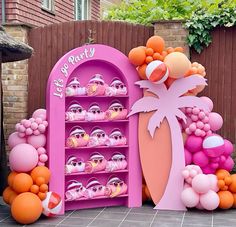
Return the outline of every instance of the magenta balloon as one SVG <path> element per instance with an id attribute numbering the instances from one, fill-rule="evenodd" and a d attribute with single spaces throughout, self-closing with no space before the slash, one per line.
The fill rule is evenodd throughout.
<path id="1" fill-rule="evenodd" d="M 209 159 L 207 155 L 202 151 L 200 151 L 193 154 L 193 163 L 201 167 L 201 168 L 207 166 L 209 163 Z"/>
<path id="2" fill-rule="evenodd" d="M 213 102 L 209 97 L 204 96 L 200 97 L 208 106 L 209 108 L 210 113 L 213 109 Z"/>
<path id="3" fill-rule="evenodd" d="M 212 112 L 209 115 L 209 124 L 211 128 L 212 131 L 216 131 L 220 129 L 222 127 L 223 123 L 223 118 L 218 113 Z"/>
<path id="4" fill-rule="evenodd" d="M 187 188 L 182 191 L 181 198 L 182 201 L 185 206 L 191 208 L 196 206 L 199 202 L 199 194 L 194 191 L 193 188 L 189 187 L 190 188 Z"/>
<path id="5" fill-rule="evenodd" d="M 224 155 L 228 156 L 231 155 L 234 149 L 233 145 L 232 144 L 229 140 L 224 139 Z"/>
<path id="6" fill-rule="evenodd" d="M 184 149 L 185 155 L 185 164 L 188 165 L 192 163 L 192 154 L 186 149 Z"/>
<path id="7" fill-rule="evenodd" d="M 233 168 L 235 163 L 234 164 L 234 160 L 229 156 L 224 163 L 219 166 L 219 168 L 224 169 L 230 172 L 230 170 L 231 172 Z"/>
<path id="8" fill-rule="evenodd" d="M 194 135 L 190 135 L 187 139 L 185 145 L 186 149 L 189 151 L 193 153 L 202 150 L 202 143 L 203 139 L 200 137 L 198 137 Z"/>
<path id="9" fill-rule="evenodd" d="M 38 153 L 34 147 L 29 144 L 23 143 L 25 144 L 19 144 L 14 147 L 11 151 L 9 155 L 9 160 L 10 166 L 13 171 L 20 172 L 28 172 L 30 171 L 37 165 L 38 161 Z"/>
<path id="10" fill-rule="evenodd" d="M 195 192 L 200 193 L 205 193 L 209 191 L 210 189 L 210 181 L 207 175 L 203 174 L 199 174 L 193 178 L 192 183 L 192 187 Z"/>
<path id="11" fill-rule="evenodd" d="M 43 134 L 39 134 L 41 135 L 32 135 L 28 137 L 27 142 L 33 146 L 33 147 L 37 149 L 37 148 L 42 147 L 44 147 L 46 143 L 46 136 Z"/>
<path id="12" fill-rule="evenodd" d="M 216 171 L 216 169 L 213 169 L 209 166 L 205 166 L 207 167 L 203 167 L 202 170 L 204 174 L 214 174 Z"/>
<path id="13" fill-rule="evenodd" d="M 207 210 L 215 210 L 219 205 L 220 200 L 218 194 L 215 192 L 211 190 L 209 190 L 206 194 L 200 195 L 200 202 L 203 208 Z"/>
<path id="14" fill-rule="evenodd" d="M 15 132 L 11 134 L 10 135 L 8 139 L 8 145 L 10 149 L 11 149 L 17 145 L 20 144 L 26 143 L 26 138 L 24 137 L 20 137 L 18 136 L 18 132 Z"/>
<path id="15" fill-rule="evenodd" d="M 41 118 L 43 121 L 46 120 L 46 110 L 44 109 L 38 109 L 35 111 L 34 112 L 32 115 L 32 117 L 36 119 L 37 118 Z"/>

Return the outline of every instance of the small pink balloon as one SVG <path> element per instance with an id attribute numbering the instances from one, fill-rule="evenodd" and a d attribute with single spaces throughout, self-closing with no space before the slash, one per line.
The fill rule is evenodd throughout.
<path id="1" fill-rule="evenodd" d="M 34 130 L 38 129 L 38 124 L 35 122 L 34 121 L 31 125 L 31 129 Z"/>
<path id="2" fill-rule="evenodd" d="M 195 135 L 190 135 L 187 139 L 185 145 L 186 149 L 190 152 L 192 153 L 197 152 L 201 150 L 202 150 L 202 141 L 203 141 L 201 137 L 193 136 Z"/>
<path id="3" fill-rule="evenodd" d="M 216 131 L 220 129 L 222 127 L 223 123 L 223 118 L 218 113 L 212 112 L 209 115 L 209 124 L 211 128 L 212 131 Z"/>
<path id="4" fill-rule="evenodd" d="M 194 115 L 191 115 L 191 120 L 195 122 L 198 120 L 198 116 Z"/>
<path id="5" fill-rule="evenodd" d="M 204 209 L 209 210 L 215 210 L 219 205 L 220 200 L 218 194 L 212 190 L 209 190 L 208 192 L 202 195 L 200 195 L 200 202 Z"/>
<path id="6" fill-rule="evenodd" d="M 192 113 L 196 115 L 198 115 L 200 113 L 200 109 L 196 107 L 194 109 L 193 107 Z"/>
<path id="7" fill-rule="evenodd" d="M 210 168 L 215 169 L 217 169 L 219 167 L 219 163 L 211 163 L 209 164 Z"/>
<path id="8" fill-rule="evenodd" d="M 210 113 L 213 109 L 213 103 L 211 99 L 205 96 L 201 96 L 203 97 L 199 97 L 208 105 L 209 109 L 209 111 Z"/>
<path id="9" fill-rule="evenodd" d="M 195 169 L 191 169 L 193 170 L 190 170 L 190 177 L 194 178 L 198 173 L 197 172 Z"/>
<path id="10" fill-rule="evenodd" d="M 47 121 L 43 121 L 44 126 L 47 127 L 48 126 L 48 122 Z"/>
<path id="11" fill-rule="evenodd" d="M 30 123 L 35 122 L 35 118 L 31 118 L 28 120 L 32 122 Z"/>
<path id="12" fill-rule="evenodd" d="M 191 107 L 187 107 L 186 109 L 186 113 L 192 113 L 192 108 Z"/>
<path id="13" fill-rule="evenodd" d="M 209 118 L 206 116 L 203 120 L 202 118 L 202 122 L 206 124 L 207 123 L 209 123 Z"/>
<path id="14" fill-rule="evenodd" d="M 189 177 L 185 179 L 186 182 L 191 185 L 192 181 L 192 179 L 193 178 Z"/>
<path id="15" fill-rule="evenodd" d="M 200 166 L 200 167 L 204 167 L 208 165 L 209 161 L 209 159 L 206 154 L 202 151 L 200 151 L 193 154 L 193 163 Z"/>
<path id="16" fill-rule="evenodd" d="M 196 128 L 196 123 L 191 123 L 189 126 L 190 131 L 193 132 L 195 131 L 197 127 Z"/>
<path id="17" fill-rule="evenodd" d="M 26 138 L 19 137 L 18 133 L 16 132 L 15 132 L 11 134 L 10 135 L 8 138 L 8 145 L 10 149 L 11 149 L 17 145 L 20 144 L 26 143 Z"/>
<path id="18" fill-rule="evenodd" d="M 40 118 L 36 118 L 35 121 L 38 125 L 39 124 L 43 123 L 43 120 Z"/>
<path id="19" fill-rule="evenodd" d="M 217 163 L 221 162 L 220 161 L 220 157 L 213 157 L 215 158 L 210 158 L 210 162 Z M 224 160 L 225 162 L 225 159 Z"/>
<path id="20" fill-rule="evenodd" d="M 42 147 L 39 147 L 37 150 L 37 151 L 39 155 L 44 154 L 46 153 L 46 149 Z"/>
<path id="21" fill-rule="evenodd" d="M 184 149 L 185 155 L 185 164 L 188 165 L 192 163 L 192 154 L 186 149 Z"/>
<path id="22" fill-rule="evenodd" d="M 18 133 L 18 136 L 22 138 L 24 138 L 26 136 L 25 133 L 20 133 L 22 132 Z"/>
<path id="23" fill-rule="evenodd" d="M 202 133 L 201 129 L 196 129 L 194 133 L 196 137 L 197 135 L 199 138 L 202 134 Z"/>
<path id="24" fill-rule="evenodd" d="M 44 109 L 38 109 L 35 111 L 34 112 L 32 115 L 32 117 L 36 119 L 37 118 L 41 118 L 42 120 L 46 120 L 46 110 Z"/>
<path id="25" fill-rule="evenodd" d="M 37 129 L 35 130 L 34 130 L 33 134 L 36 136 L 40 135 L 40 131 Z"/>
<path id="26" fill-rule="evenodd" d="M 181 194 L 181 199 L 183 203 L 185 206 L 190 208 L 194 207 L 198 204 L 200 199 L 198 194 L 193 190 L 194 189 L 190 187 L 185 189 L 184 189 Z"/>
<path id="27" fill-rule="evenodd" d="M 199 119 L 202 120 L 204 119 L 206 115 L 204 111 L 200 111 L 198 115 Z"/>
<path id="28" fill-rule="evenodd" d="M 46 136 L 43 134 L 42 134 L 35 136 L 36 135 L 32 135 L 28 137 L 27 142 L 30 144 L 35 148 L 36 148 L 36 149 L 40 147 L 44 147 L 46 143 Z"/>
<path id="29" fill-rule="evenodd" d="M 31 124 L 32 123 L 28 120 L 25 120 L 23 125 L 24 125 L 25 128 L 29 128 Z"/>
<path id="30" fill-rule="evenodd" d="M 28 136 L 33 134 L 33 130 L 31 128 L 27 128 L 25 132 L 26 135 Z"/>
<path id="31" fill-rule="evenodd" d="M 191 135 L 192 132 L 191 132 L 189 128 L 186 128 L 185 131 L 187 135 Z"/>
<path id="32" fill-rule="evenodd" d="M 213 134 L 211 130 L 210 130 L 206 132 L 206 135 L 209 136 Z"/>
<path id="33" fill-rule="evenodd" d="M 23 125 L 20 125 L 18 131 L 22 133 L 24 133 L 26 129 Z"/>
<path id="34" fill-rule="evenodd" d="M 204 123 L 200 121 L 199 120 L 196 124 L 197 128 L 202 129 L 204 128 Z"/>
<path id="35" fill-rule="evenodd" d="M 216 175 L 213 174 L 209 174 L 207 175 L 210 181 L 210 189 L 216 192 L 220 191 L 219 190 L 218 185 L 218 180 Z"/>
<path id="36" fill-rule="evenodd" d="M 19 128 L 21 124 L 19 123 L 18 122 L 15 126 L 15 130 L 18 131 L 19 131 Z"/>
<path id="37" fill-rule="evenodd" d="M 221 164 L 223 164 L 226 160 L 227 159 L 226 156 L 222 155 L 219 157 L 219 161 L 217 161 Z"/>
<path id="38" fill-rule="evenodd" d="M 28 144 L 18 144 L 12 149 L 9 155 L 9 161 L 11 169 L 17 172 L 28 172 L 30 171 L 37 165 L 38 161 L 38 154 L 36 150 L 32 145 Z"/>
<path id="39" fill-rule="evenodd" d="M 23 125 L 24 125 L 25 121 L 28 121 L 25 119 L 23 119 L 19 122 Z"/>
<path id="40" fill-rule="evenodd" d="M 193 178 L 192 183 L 192 187 L 195 192 L 203 194 L 204 193 L 208 192 L 210 189 L 210 182 L 208 177 L 206 176 L 208 175 L 203 174 L 199 174 Z"/>
<path id="41" fill-rule="evenodd" d="M 45 166 L 45 163 L 39 161 L 37 165 L 40 166 Z"/>
<path id="42" fill-rule="evenodd" d="M 46 162 L 48 160 L 48 156 L 46 154 L 42 154 L 39 156 L 39 160 L 42 162 Z"/>
<path id="43" fill-rule="evenodd" d="M 201 137 L 205 137 L 206 136 L 206 132 L 204 131 L 201 132 Z"/>
<path id="44" fill-rule="evenodd" d="M 234 149 L 232 143 L 228 140 L 224 139 L 224 155 L 229 155 L 227 156 L 231 155 Z"/>
<path id="45" fill-rule="evenodd" d="M 38 129 L 40 132 L 40 133 L 44 133 L 46 129 L 46 128 L 43 124 L 39 124 Z"/>
<path id="46" fill-rule="evenodd" d="M 210 125 L 209 124 L 205 124 L 203 130 L 206 132 L 210 130 Z"/>
<path id="47" fill-rule="evenodd" d="M 187 179 L 189 176 L 189 171 L 185 169 L 185 170 L 182 171 L 182 176 Z"/>

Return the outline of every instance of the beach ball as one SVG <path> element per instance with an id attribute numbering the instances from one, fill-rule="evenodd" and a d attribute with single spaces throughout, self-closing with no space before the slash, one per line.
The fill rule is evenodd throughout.
<path id="1" fill-rule="evenodd" d="M 35 118 L 41 118 L 44 122 L 46 119 L 46 110 L 44 109 L 38 109 L 34 111 L 32 115 L 32 119 L 33 118 L 37 119 Z"/>
<path id="2" fill-rule="evenodd" d="M 11 134 L 10 135 L 8 138 L 8 145 L 10 149 L 11 149 L 17 145 L 20 144 L 26 143 L 26 138 L 24 137 L 20 137 L 18 136 L 18 132 L 15 132 Z"/>
<path id="3" fill-rule="evenodd" d="M 140 66 L 141 65 L 145 62 L 146 58 L 145 47 L 137 47 L 135 48 L 134 48 L 129 52 L 128 57 L 131 63 L 136 66 Z"/>
<path id="4" fill-rule="evenodd" d="M 47 216 L 54 216 L 60 213 L 62 206 L 62 201 L 60 195 L 54 192 L 48 192 L 46 193 L 46 197 L 42 202 L 43 210 L 43 214 Z"/>
<path id="5" fill-rule="evenodd" d="M 9 161 L 11 169 L 12 170 L 18 172 L 26 172 L 30 171 L 37 165 L 38 161 L 38 153 L 37 151 L 32 145 L 28 144 L 18 144 L 12 149 L 9 155 Z"/>
<path id="6" fill-rule="evenodd" d="M 163 83 L 168 77 L 169 74 L 168 69 L 165 64 L 162 61 L 156 60 L 148 64 L 146 70 L 146 75 L 148 79 L 149 80 L 157 84 Z"/>
<path id="7" fill-rule="evenodd" d="M 28 137 L 27 142 L 33 146 L 33 147 L 37 149 L 37 148 L 42 147 L 44 147 L 46 143 L 46 136 L 43 134 L 39 134 L 41 135 L 32 135 Z"/>
<path id="8" fill-rule="evenodd" d="M 159 36 L 153 36 L 151 37 L 147 40 L 146 47 L 151 48 L 152 48 L 154 52 L 162 53 L 163 49 L 164 51 L 165 46 L 165 42 L 163 38 Z"/>
<path id="9" fill-rule="evenodd" d="M 175 52 L 168 54 L 165 58 L 164 62 L 168 68 L 169 70 L 169 77 L 177 79 L 183 77 L 184 77 L 185 73 L 191 68 L 191 63 L 185 54 L 184 54 L 180 52 Z"/>
<path id="10" fill-rule="evenodd" d="M 33 185 L 33 181 L 30 175 L 25 173 L 20 173 L 18 174 L 14 177 L 14 178 L 13 182 L 12 187 L 15 192 L 20 193 L 29 191 L 32 185 Z"/>
<path id="11" fill-rule="evenodd" d="M 40 216 L 42 212 L 42 205 L 41 201 L 38 197 L 38 196 L 30 192 L 25 192 L 20 194 L 14 199 L 14 200 L 11 206 L 11 213 L 14 219 L 18 222 L 22 224 L 30 224 L 36 221 Z"/>
<path id="12" fill-rule="evenodd" d="M 224 141 L 222 137 L 218 135 L 214 134 L 209 136 L 208 136 L 204 139 L 202 144 L 203 148 L 203 150 L 207 156 L 214 158 L 215 157 L 219 157 L 222 153 L 223 155 L 224 149 Z"/>

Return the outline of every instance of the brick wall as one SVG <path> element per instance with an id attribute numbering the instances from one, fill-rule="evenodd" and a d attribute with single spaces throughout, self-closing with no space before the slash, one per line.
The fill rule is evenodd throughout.
<path id="1" fill-rule="evenodd" d="M 154 34 L 157 35 L 158 35 L 164 38 L 166 45 L 166 47 L 175 47 L 180 46 L 184 48 L 185 50 L 185 52 L 188 57 L 190 56 L 189 52 L 189 48 L 186 41 L 186 37 L 188 33 L 186 29 L 182 26 L 183 21 L 175 20 L 177 21 L 158 21 L 154 23 Z"/>
<path id="2" fill-rule="evenodd" d="M 20 61 L 10 63 L 6 63 L 2 64 L 2 74 L 3 96 L 4 118 L 4 125 L 5 135 L 6 141 L 10 133 L 11 134 L 14 130 L 15 124 L 27 116 L 27 108 L 28 86 L 28 60 Z M 8 34 L 12 36 L 17 40 L 27 43 L 27 33 L 28 27 L 21 25 L 12 25 L 10 26 L 4 26 Z"/>

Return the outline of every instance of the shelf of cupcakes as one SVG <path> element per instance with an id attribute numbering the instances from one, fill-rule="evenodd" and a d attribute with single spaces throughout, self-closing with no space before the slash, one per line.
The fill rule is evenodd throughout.
<path id="1" fill-rule="evenodd" d="M 65 119 L 66 123 L 73 123 L 94 122 L 111 122 L 109 121 L 118 122 L 128 122 L 127 115 L 128 115 L 128 111 L 118 100 L 114 100 L 105 111 L 101 109 L 100 105 L 96 103 L 92 103 L 86 111 L 84 107 L 77 102 L 73 102 L 67 109 L 66 113 L 65 114 Z"/>
<path id="2" fill-rule="evenodd" d="M 99 199 L 109 198 L 109 199 L 113 198 L 122 197 L 128 197 L 128 189 L 127 185 L 123 180 L 116 176 L 113 176 L 108 178 L 107 182 L 105 185 L 101 183 L 98 179 L 94 177 L 89 180 L 86 186 L 85 186 L 80 182 L 76 180 L 72 180 L 68 181 L 65 194 L 65 202 L 78 201 L 84 200 Z"/>
<path id="3" fill-rule="evenodd" d="M 82 127 L 78 126 L 74 127 L 73 126 L 66 141 L 66 148 L 64 149 L 72 149 L 79 148 L 77 149 L 88 148 L 110 148 L 114 147 L 119 148 L 123 147 L 124 148 L 128 147 L 127 143 L 127 139 L 123 133 L 118 129 L 113 129 L 109 135 L 107 135 L 105 131 L 98 127 L 96 127 L 91 131 L 90 136 Z"/>
<path id="4" fill-rule="evenodd" d="M 99 174 L 109 173 L 113 172 L 120 173 L 126 173 L 128 172 L 127 167 L 127 163 L 125 155 L 124 155 L 119 152 L 115 152 L 108 161 L 101 153 L 97 152 L 94 152 L 87 161 L 84 161 L 83 158 L 77 158 L 77 157 L 73 155 L 68 157 L 66 162 L 65 169 L 66 176 L 77 175 Z"/>
<path id="5" fill-rule="evenodd" d="M 68 84 L 66 88 L 66 97 L 76 96 L 81 97 L 89 97 L 93 96 L 112 97 L 116 96 L 117 97 L 124 97 L 124 96 L 128 97 L 127 94 L 128 93 L 126 85 L 119 79 L 118 78 L 114 78 L 110 84 L 109 86 L 104 80 L 102 75 L 100 74 L 95 74 L 91 78 L 86 85 L 82 85 L 77 77 L 73 77 Z"/>

